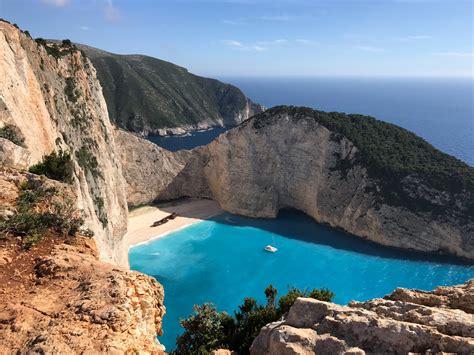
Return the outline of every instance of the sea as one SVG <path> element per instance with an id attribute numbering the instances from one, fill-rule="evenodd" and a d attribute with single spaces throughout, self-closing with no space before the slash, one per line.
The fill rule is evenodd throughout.
<path id="1" fill-rule="evenodd" d="M 245 297 L 253 297 L 264 303 L 263 291 L 268 284 L 275 286 L 281 296 L 292 286 L 308 289 L 326 287 L 335 293 L 335 302 L 345 304 L 352 300 L 362 301 L 376 297 L 382 297 L 398 287 L 406 287 L 429 290 L 439 285 L 459 284 L 474 276 L 474 266 L 453 259 L 400 251 L 373 244 L 316 223 L 313 219 L 298 211 L 282 211 L 276 219 L 251 219 L 224 213 L 131 249 L 129 253 L 131 268 L 153 276 L 164 285 L 166 313 L 163 323 L 164 335 L 158 339 L 170 350 L 174 349 L 176 336 L 183 332 L 178 321 L 191 315 L 193 305 L 211 301 L 220 310 L 232 314 Z M 366 114 L 401 126 L 417 134 L 439 149 L 474 166 L 473 79 L 317 78 L 236 78 L 228 77 L 219 79 L 237 86 L 251 99 L 268 107 L 282 104 L 312 107 L 319 110 Z M 169 150 L 191 149 L 197 146 L 207 144 L 229 128 L 225 127 L 181 136 L 149 138 Z M 279 249 L 277 253 L 264 252 L 263 247 L 270 243 Z"/>
<path id="2" fill-rule="evenodd" d="M 220 80 L 237 86 L 251 99 L 268 107 L 279 105 L 305 106 L 324 111 L 332 111 L 370 115 L 384 121 L 396 124 L 417 134 L 439 149 L 462 160 L 474 167 L 474 80 L 469 78 L 355 78 L 251 78 L 221 77 Z M 157 144 L 172 151 L 187 149 L 206 144 L 231 127 L 198 132 L 184 136 L 160 137 L 149 137 Z"/>

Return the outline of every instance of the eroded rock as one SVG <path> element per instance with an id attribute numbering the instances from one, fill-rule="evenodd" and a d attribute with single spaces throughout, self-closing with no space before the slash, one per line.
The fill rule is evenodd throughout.
<path id="1" fill-rule="evenodd" d="M 365 302 L 352 302 L 347 306 L 343 306 L 311 299 L 299 298 L 291 308 L 284 321 L 269 324 L 263 328 L 251 347 L 251 354 L 353 354 L 376 353 L 404 354 L 411 353 L 437 353 L 442 352 L 464 354 L 472 354 L 474 350 L 474 313 L 461 300 L 470 301 L 474 294 L 474 278 L 463 285 L 448 287 L 440 287 L 431 292 L 400 289 L 382 299 L 375 299 Z M 439 297 L 443 297 L 443 302 L 432 302 Z"/>

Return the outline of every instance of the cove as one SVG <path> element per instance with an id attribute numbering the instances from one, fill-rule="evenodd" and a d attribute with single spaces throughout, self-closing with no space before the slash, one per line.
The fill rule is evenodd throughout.
<path id="1" fill-rule="evenodd" d="M 168 150 L 173 152 L 185 149 L 189 150 L 199 146 L 207 145 L 221 134 L 232 127 L 216 127 L 206 130 L 193 132 L 183 135 L 159 136 L 151 136 L 147 137 L 147 139 L 161 147 Z"/>
<path id="2" fill-rule="evenodd" d="M 154 277 L 164 286 L 166 313 L 163 324 L 164 334 L 159 340 L 169 351 L 174 348 L 176 336 L 182 331 L 178 321 L 192 313 L 193 305 L 211 301 L 220 309 L 232 313 L 246 297 L 253 297 L 264 303 L 263 289 L 271 282 L 283 295 L 291 285 L 301 288 L 327 287 L 336 294 L 335 303 L 345 304 L 352 300 L 361 301 L 376 297 L 382 297 L 398 287 L 404 287 L 429 290 L 441 285 L 452 285 L 462 283 L 474 276 L 474 266 L 462 263 L 451 258 L 407 252 L 382 247 L 317 223 L 312 218 L 298 211 L 286 210 L 280 213 L 277 219 L 252 219 L 224 213 L 169 234 L 162 238 L 131 248 L 129 254 L 131 268 Z M 268 253 L 262 249 L 268 244 L 273 244 L 280 250 L 276 253 Z"/>

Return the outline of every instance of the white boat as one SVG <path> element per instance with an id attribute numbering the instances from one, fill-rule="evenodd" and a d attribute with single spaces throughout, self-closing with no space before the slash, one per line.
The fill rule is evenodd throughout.
<path id="1" fill-rule="evenodd" d="M 266 251 L 271 252 L 273 253 L 278 251 L 278 249 L 277 248 L 270 245 L 268 245 L 263 249 Z"/>

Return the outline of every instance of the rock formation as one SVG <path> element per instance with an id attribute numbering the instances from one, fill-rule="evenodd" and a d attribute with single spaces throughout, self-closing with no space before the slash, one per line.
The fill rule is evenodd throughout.
<path id="1" fill-rule="evenodd" d="M 9 125 L 17 128 L 24 138 L 23 148 L 5 139 L 0 139 L 0 162 L 5 166 L 23 169 L 41 160 L 42 156 L 55 151 L 64 150 L 70 152 L 73 159 L 78 200 L 78 206 L 83 212 L 87 227 L 93 230 L 102 260 L 116 261 L 117 255 L 123 255 L 119 250 L 121 246 L 120 241 L 126 231 L 127 219 L 127 209 L 120 162 L 116 154 L 113 130 L 109 120 L 105 101 L 94 69 L 89 60 L 69 44 L 51 46 L 41 41 L 35 42 L 28 35 L 6 22 L 0 21 L 0 114 L 0 128 Z"/>
<path id="2" fill-rule="evenodd" d="M 155 279 L 139 273 L 116 269 L 113 265 L 101 262 L 97 259 L 97 251 L 92 240 L 85 239 L 76 241 L 76 246 L 63 244 L 56 246 L 49 256 L 36 260 L 35 271 L 28 279 L 30 286 L 13 289 L 5 284 L 1 285 L 8 290 L 1 290 L 2 303 L 0 307 L 0 354 L 13 353 L 24 354 L 35 353 L 129 353 L 144 352 L 158 354 L 164 353 L 162 347 L 156 339 L 156 335 L 161 335 L 161 323 L 165 309 L 163 305 L 163 288 Z M 19 271 L 17 278 L 24 276 Z"/>
<path id="3" fill-rule="evenodd" d="M 448 287 L 440 287 L 431 292 L 400 289 L 382 299 L 375 299 L 365 302 L 351 302 L 347 307 L 311 299 L 299 298 L 291 308 L 285 320 L 269 324 L 263 328 L 259 335 L 254 341 L 250 350 L 252 355 L 280 354 L 366 354 L 448 353 L 469 354 L 474 353 L 474 278 L 463 285 Z"/>
<path id="4" fill-rule="evenodd" d="M 319 115 L 318 111 L 280 108 L 275 108 L 253 117 L 239 126 L 223 134 L 207 146 L 172 154 L 139 139 L 122 138 L 120 148 L 123 167 L 127 185 L 129 203 L 138 205 L 157 199 L 171 199 L 185 196 L 216 199 L 224 210 L 245 216 L 275 218 L 281 208 L 295 208 L 311 216 L 318 222 L 327 224 L 368 240 L 387 246 L 419 251 L 450 254 L 474 260 L 474 222 L 471 214 L 474 198 L 470 187 L 455 193 L 448 192 L 448 185 L 434 187 L 415 174 L 394 180 L 390 187 L 372 171 L 371 167 L 361 158 L 360 148 L 346 136 L 328 128 L 311 115 Z M 382 133 L 387 134 L 398 129 L 403 138 L 406 134 L 415 146 L 421 145 L 428 155 L 435 154 L 466 171 L 466 180 L 473 169 L 438 151 L 414 135 L 398 127 L 382 123 L 375 123 L 382 126 Z M 137 157 L 134 151 L 148 152 Z M 160 167 L 166 162 L 166 170 Z M 323 118 L 332 117 L 322 113 Z M 392 178 L 388 173 L 385 180 Z"/>

